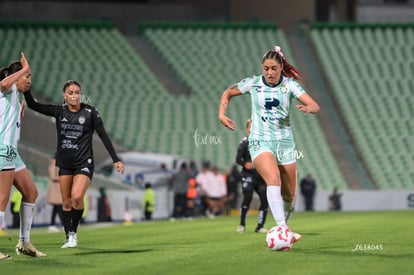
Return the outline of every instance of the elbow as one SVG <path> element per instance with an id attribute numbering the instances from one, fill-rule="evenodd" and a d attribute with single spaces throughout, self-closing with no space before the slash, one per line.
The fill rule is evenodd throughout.
<path id="1" fill-rule="evenodd" d="M 4 92 L 4 91 L 8 91 L 9 88 L 6 82 L 7 81 L 1 81 L 0 84 L 0 90 Z"/>

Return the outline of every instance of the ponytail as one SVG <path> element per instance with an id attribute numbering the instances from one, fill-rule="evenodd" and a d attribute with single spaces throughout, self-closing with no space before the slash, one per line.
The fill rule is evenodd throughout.
<path id="1" fill-rule="evenodd" d="M 9 73 L 8 72 L 8 68 L 0 68 L 0 81 L 7 77 Z"/>
<path id="2" fill-rule="evenodd" d="M 282 73 L 283 76 L 291 78 L 298 80 L 301 75 L 297 68 L 296 68 L 291 64 L 288 61 L 284 56 L 284 55 L 279 46 L 275 46 L 275 48 L 266 52 L 262 59 L 262 63 L 267 59 L 273 59 L 283 66 Z"/>

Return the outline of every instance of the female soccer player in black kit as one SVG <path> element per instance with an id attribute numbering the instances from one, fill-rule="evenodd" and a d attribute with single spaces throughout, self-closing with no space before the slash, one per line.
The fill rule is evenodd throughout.
<path id="1" fill-rule="evenodd" d="M 237 232 L 241 234 L 245 232 L 247 211 L 248 212 L 253 195 L 253 190 L 258 194 L 260 201 L 258 220 L 258 223 L 255 232 L 260 233 L 265 233 L 268 231 L 263 227 L 266 219 L 268 206 L 266 192 L 266 184 L 262 178 L 253 166 L 250 154 L 248 148 L 248 138 L 247 138 L 250 134 L 250 129 L 252 122 L 249 118 L 246 123 L 246 128 L 247 136 L 242 139 L 239 146 L 237 153 L 236 162 L 243 167 L 241 174 L 242 178 L 242 183 L 243 201 L 241 207 L 240 220 L 240 224 L 238 228 L 237 227 Z"/>
<path id="2" fill-rule="evenodd" d="M 56 118 L 57 138 L 57 147 L 56 166 L 59 167 L 59 179 L 62 196 L 63 206 L 63 223 L 66 235 L 66 239 L 62 248 L 71 248 L 77 246 L 77 228 L 81 219 L 84 208 L 84 196 L 91 182 L 94 170 L 92 138 L 95 129 L 103 142 L 114 163 L 114 166 L 119 172 L 124 173 L 124 165 L 117 155 L 109 138 L 104 128 L 102 120 L 97 110 L 91 106 L 80 102 L 81 94 L 81 85 L 77 82 L 73 80 L 69 80 L 64 85 L 63 89 L 64 105 L 41 104 L 35 101 L 30 91 L 24 93 L 27 104 L 30 108 L 45 115 L 52 116 Z"/>

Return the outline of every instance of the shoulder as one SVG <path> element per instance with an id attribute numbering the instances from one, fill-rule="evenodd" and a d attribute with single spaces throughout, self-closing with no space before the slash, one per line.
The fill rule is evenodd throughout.
<path id="1" fill-rule="evenodd" d="M 291 89 L 303 89 L 300 83 L 293 79 L 294 78 L 283 77 L 282 84 L 283 85 L 289 87 Z"/>
<path id="2" fill-rule="evenodd" d="M 82 103 L 81 104 L 81 108 L 87 111 L 96 111 L 96 108 L 95 107 L 88 104 Z"/>
<path id="3" fill-rule="evenodd" d="M 5 96 L 9 95 L 10 96 L 18 94 L 18 90 L 16 85 L 14 82 L 11 87 L 7 90 L 1 90 L 1 93 Z"/>
<path id="4" fill-rule="evenodd" d="M 298 97 L 304 93 L 305 93 L 305 91 L 301 85 L 300 83 L 299 83 L 295 80 L 291 78 L 284 77 L 284 78 L 281 85 L 282 92 L 289 92 L 293 94 L 297 97 Z"/>
<path id="5" fill-rule="evenodd" d="M 93 115 L 100 117 L 100 115 L 96 107 L 92 106 L 91 105 L 82 103 L 81 106 L 83 107 L 81 107 L 84 111 L 92 114 Z"/>
<path id="6" fill-rule="evenodd" d="M 244 85 L 256 83 L 261 80 L 261 76 L 257 76 L 255 75 L 253 76 L 249 76 L 241 80 L 238 84 L 238 86 L 242 86 Z"/>
<path id="7" fill-rule="evenodd" d="M 237 86 L 242 93 L 243 93 L 251 89 L 252 87 L 253 86 L 258 84 L 259 82 L 260 84 L 261 77 L 259 76 L 250 76 L 241 80 L 237 85 Z"/>

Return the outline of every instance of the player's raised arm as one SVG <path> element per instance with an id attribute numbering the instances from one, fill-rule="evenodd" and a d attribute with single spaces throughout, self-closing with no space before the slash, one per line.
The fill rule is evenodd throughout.
<path id="1" fill-rule="evenodd" d="M 30 67 L 28 62 L 23 52 L 22 51 L 20 61 L 22 68 L 16 72 L 9 74 L 8 70 L 11 68 L 1 68 L 1 74 L 7 75 L 1 80 L 0 85 L 0 91 L 6 93 L 10 91 L 12 85 L 17 82 L 18 79 L 30 71 Z"/>

